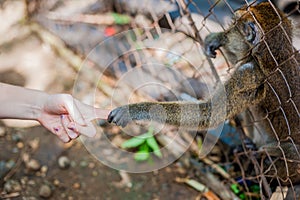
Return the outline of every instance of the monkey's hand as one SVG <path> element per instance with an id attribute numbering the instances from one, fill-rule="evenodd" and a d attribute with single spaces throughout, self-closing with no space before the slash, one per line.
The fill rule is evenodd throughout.
<path id="1" fill-rule="evenodd" d="M 205 39 L 204 44 L 205 42 L 205 51 L 206 55 L 212 58 L 216 58 L 216 50 L 220 48 L 222 46 L 227 42 L 224 32 L 220 32 L 218 33 L 212 33 L 208 35 Z"/>
<path id="2" fill-rule="evenodd" d="M 132 119 L 130 116 L 129 110 L 129 106 L 120 106 L 122 107 L 118 107 L 111 111 L 108 117 L 108 122 L 110 123 L 114 123 L 119 126 L 125 127 Z"/>
<path id="3" fill-rule="evenodd" d="M 110 123 L 114 123 L 119 126 L 125 127 L 128 123 L 134 120 L 148 120 L 148 121 L 152 118 L 151 115 L 151 111 L 154 107 L 153 106 L 157 103 L 146 102 L 145 103 L 133 104 L 131 104 L 115 108 L 116 109 L 112 110 L 108 117 L 108 122 Z M 161 121 L 159 119 L 159 117 L 157 121 Z"/>

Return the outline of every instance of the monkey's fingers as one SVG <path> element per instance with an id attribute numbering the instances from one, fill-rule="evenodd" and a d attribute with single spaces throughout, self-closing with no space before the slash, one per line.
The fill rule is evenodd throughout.
<path id="1" fill-rule="evenodd" d="M 222 46 L 224 38 L 224 34 L 222 33 L 212 33 L 206 37 L 205 40 L 205 51 L 206 55 L 212 58 L 216 58 L 216 50 L 220 48 Z"/>
<path id="2" fill-rule="evenodd" d="M 110 123 L 114 123 L 119 126 L 125 127 L 132 119 L 130 116 L 128 106 L 122 106 L 124 107 L 119 107 L 111 111 L 108 117 L 108 122 Z"/>

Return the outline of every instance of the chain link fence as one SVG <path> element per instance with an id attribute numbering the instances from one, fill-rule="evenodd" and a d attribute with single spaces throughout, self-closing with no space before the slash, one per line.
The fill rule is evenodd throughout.
<path id="1" fill-rule="evenodd" d="M 244 6 L 245 14 L 251 16 L 262 34 L 256 46 L 263 46 L 264 55 L 260 55 L 269 63 L 257 63 L 261 65 L 272 65 L 272 70 L 262 84 L 267 88 L 267 96 L 275 102 L 265 102 L 265 107 L 248 108 L 234 118 L 226 121 L 222 130 L 198 131 L 193 135 L 183 134 L 175 141 L 190 147 L 189 163 L 200 172 L 198 179 L 222 199 L 300 199 L 298 185 L 300 174 L 300 148 L 299 144 L 300 124 L 299 120 L 300 98 L 299 92 L 300 84 L 299 52 L 300 46 L 299 34 L 296 32 L 291 39 L 284 23 L 287 17 L 296 22 L 300 19 L 299 0 L 281 1 L 265 1 L 271 4 L 272 11 L 262 11 L 261 15 L 271 12 L 278 22 L 275 27 L 268 27 L 268 32 L 263 32 L 269 20 L 252 12 L 251 8 L 262 1 L 208 0 L 169 0 L 141 0 L 87 1 L 81 6 L 70 6 L 72 1 L 53 1 L 28 1 L 29 12 L 33 18 L 45 27 L 62 38 L 69 47 L 79 54 L 87 57 L 86 66 L 81 69 L 80 74 L 94 73 L 91 69 L 104 76 L 101 81 L 110 84 L 115 90 L 113 96 L 110 92 L 113 107 L 140 101 L 204 101 L 210 98 L 216 91 L 218 84 L 225 84 L 238 67 L 232 64 L 224 51 L 218 51 L 216 59 L 212 59 L 205 54 L 205 38 L 209 33 L 226 31 L 240 19 L 234 14 L 237 9 Z M 212 149 L 206 157 L 199 158 L 199 149 L 197 144 L 206 137 L 210 137 Z M 172 126 L 156 137 L 161 145 L 167 145 L 165 142 L 168 135 L 171 139 L 178 130 Z M 75 88 L 79 97 L 85 95 L 88 85 L 82 81 Z M 181 156 L 183 152 L 176 152 L 177 145 L 166 149 L 171 155 Z M 283 34 L 281 41 L 272 41 L 273 34 Z M 130 133 L 141 134 L 142 128 L 131 128 Z M 281 43 L 288 43 L 289 49 L 283 49 Z M 286 16 L 279 14 L 275 7 L 285 12 Z M 299 25 L 295 22 L 295 30 L 299 29 Z M 206 173 L 213 174 L 214 178 L 209 177 Z M 102 86 L 101 90 L 108 92 Z"/>

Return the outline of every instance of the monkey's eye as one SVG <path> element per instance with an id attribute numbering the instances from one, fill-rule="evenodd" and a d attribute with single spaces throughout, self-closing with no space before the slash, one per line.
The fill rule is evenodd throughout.
<path id="1" fill-rule="evenodd" d="M 244 24 L 244 28 L 243 30 L 247 41 L 253 44 L 255 43 L 256 35 L 256 28 L 254 23 L 252 22 L 248 22 Z"/>

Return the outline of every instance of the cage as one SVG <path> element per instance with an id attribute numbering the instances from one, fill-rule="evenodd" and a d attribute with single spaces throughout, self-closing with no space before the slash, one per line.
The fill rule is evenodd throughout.
<path id="1" fill-rule="evenodd" d="M 106 140 L 88 140 L 84 141 L 90 151 L 108 165 L 113 165 L 116 169 L 120 166 L 129 171 L 144 171 L 165 166 L 177 159 L 186 151 L 190 152 L 189 162 L 197 172 L 197 179 L 202 182 L 221 199 L 299 199 L 298 187 L 300 159 L 298 138 L 299 134 L 299 88 L 300 84 L 299 53 L 300 44 L 299 35 L 295 32 L 292 40 L 284 24 L 287 18 L 297 22 L 300 13 L 298 0 L 280 1 L 193 0 L 134 0 L 94 1 L 90 0 L 81 9 L 72 9 L 68 2 L 54 1 L 40 2 L 32 16 L 41 24 L 54 33 L 60 36 L 69 47 L 80 55 L 86 56 L 86 60 L 79 70 L 79 74 L 73 92 L 80 98 L 88 99 L 95 96 L 94 87 L 107 94 L 111 99 L 113 107 L 144 101 L 176 101 L 205 102 L 214 95 L 219 87 L 224 86 L 240 66 L 240 62 L 232 63 L 225 50 L 218 51 L 215 60 L 208 56 L 205 47 L 206 43 L 205 38 L 210 34 L 216 32 L 227 32 L 237 25 L 243 16 L 249 15 L 257 28 L 250 27 L 250 35 L 258 32 L 262 35 L 247 55 L 249 60 L 254 60 L 260 65 L 260 61 L 251 54 L 259 44 L 264 47 L 262 58 L 269 61 L 264 65 L 272 65 L 272 72 L 265 72 L 269 75 L 260 83 L 268 88 L 268 94 L 275 102 L 269 102 L 271 110 L 261 110 L 249 109 L 248 105 L 234 117 L 227 119 L 218 126 L 208 130 L 196 130 L 190 131 L 172 126 L 158 126 L 157 140 L 163 147 L 163 161 L 155 159 L 158 164 L 150 167 L 146 164 L 134 165 L 134 160 L 116 148 L 110 147 L 115 135 L 103 130 Z M 265 33 L 264 28 L 274 19 L 267 19 L 253 12 L 252 8 L 262 3 L 266 2 L 271 10 L 266 11 L 262 10 L 262 14 L 268 16 L 271 11 L 278 22 Z M 134 125 L 118 131 L 138 135 L 148 127 Z M 280 41 L 272 41 L 273 34 L 283 34 Z M 202 141 L 202 149 L 206 156 L 200 153 L 196 142 Z M 108 83 L 113 89 L 113 94 L 100 83 Z M 114 149 L 107 154 L 99 153 L 100 149 Z M 242 7 L 245 12 L 239 17 L 236 11 Z M 289 49 L 282 49 L 280 43 L 288 43 Z M 258 118 L 252 117 L 258 112 L 264 113 Z M 296 31 L 299 26 L 294 22 Z M 270 44 L 270 40 L 278 45 Z M 47 10 L 46 15 L 41 10 Z M 242 84 L 237 79 L 236 84 Z M 102 14 L 109 12 L 109 16 Z M 275 45 L 279 49 L 272 49 Z M 250 42 L 245 40 L 241 43 Z M 240 38 L 229 38 L 233 40 Z"/>

